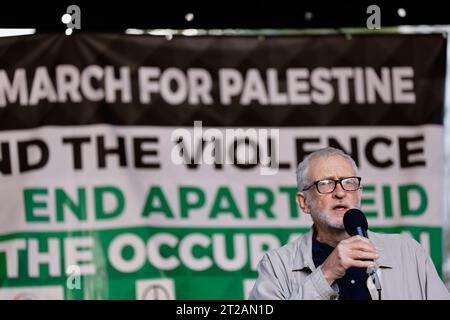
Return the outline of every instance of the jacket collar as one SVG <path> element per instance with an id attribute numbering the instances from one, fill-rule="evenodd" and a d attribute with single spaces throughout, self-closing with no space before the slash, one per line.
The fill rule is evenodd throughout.
<path id="1" fill-rule="evenodd" d="M 387 247 L 388 243 L 380 237 L 380 234 L 370 231 L 368 231 L 368 236 L 371 241 L 372 241 L 379 253 L 380 257 L 380 258 L 376 260 L 376 264 L 378 267 L 385 268 L 393 268 L 393 263 L 392 259 L 387 253 L 388 249 Z"/>
<path id="2" fill-rule="evenodd" d="M 306 268 L 310 269 L 312 271 L 316 269 L 313 262 L 312 255 L 312 239 L 314 231 L 312 227 L 307 233 L 303 234 L 296 240 L 295 253 L 293 263 L 293 267 L 292 271 L 298 271 L 302 270 Z"/>

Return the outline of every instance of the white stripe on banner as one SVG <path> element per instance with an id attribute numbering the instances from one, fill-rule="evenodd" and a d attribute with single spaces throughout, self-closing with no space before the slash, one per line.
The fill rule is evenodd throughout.
<path id="1" fill-rule="evenodd" d="M 92 230 L 115 227 L 149 226 L 244 227 L 307 227 L 311 225 L 310 217 L 296 210 L 295 200 L 296 184 L 295 170 L 298 158 L 307 153 L 328 145 L 338 144 L 358 160 L 364 187 L 363 198 L 363 210 L 367 213 L 371 226 L 411 225 L 424 226 L 440 226 L 442 221 L 443 197 L 443 126 L 427 125 L 412 127 L 347 127 L 281 128 L 277 133 L 280 166 L 275 174 L 263 175 L 259 164 L 245 170 L 233 164 L 211 165 L 205 159 L 195 168 L 190 168 L 185 164 L 175 164 L 173 157 L 176 143 L 170 140 L 173 132 L 180 129 L 175 127 L 153 127 L 93 125 L 72 127 L 45 127 L 33 130 L 0 131 L 0 142 L 6 143 L 10 157 L 2 155 L 0 194 L 0 233 L 40 230 Z M 234 141 L 223 140 L 224 154 L 230 151 Z M 266 144 L 267 140 L 257 140 L 258 145 Z"/>

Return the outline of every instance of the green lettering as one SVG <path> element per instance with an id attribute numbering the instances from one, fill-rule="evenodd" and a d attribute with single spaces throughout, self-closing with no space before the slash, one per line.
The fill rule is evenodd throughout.
<path id="1" fill-rule="evenodd" d="M 27 222 L 50 222 L 50 216 L 37 215 L 34 213 L 35 209 L 47 209 L 47 202 L 39 202 L 34 200 L 33 197 L 35 195 L 47 195 L 49 191 L 45 188 L 38 188 L 36 189 L 24 189 L 23 191 L 25 210 L 25 216 Z"/>
<path id="2" fill-rule="evenodd" d="M 425 190 L 420 185 L 414 184 L 409 185 L 399 186 L 399 194 L 400 200 L 401 216 L 415 216 L 422 215 L 426 211 L 427 205 L 427 198 Z M 410 207 L 409 196 L 410 192 L 417 192 L 420 199 L 418 207 L 414 209 Z"/>
<path id="3" fill-rule="evenodd" d="M 242 219 L 242 216 L 236 204 L 230 191 L 227 187 L 222 186 L 218 190 L 217 194 L 214 200 L 210 214 L 209 213 L 210 218 L 215 218 L 221 213 L 231 213 L 234 217 L 238 219 Z M 222 206 L 222 203 L 223 199 L 226 205 Z"/>
<path id="4" fill-rule="evenodd" d="M 385 216 L 388 218 L 392 218 L 393 216 L 392 204 L 392 200 L 391 189 L 389 185 L 383 185 L 382 190 L 383 188 L 383 192 L 384 206 Z"/>
<path id="5" fill-rule="evenodd" d="M 173 212 L 172 212 L 164 194 L 159 186 L 155 186 L 151 188 L 147 197 L 145 205 L 141 215 L 144 217 L 148 216 L 154 212 L 160 212 L 164 214 L 167 218 L 172 219 L 174 218 Z M 159 203 L 155 204 L 153 203 L 156 199 Z"/>
<path id="6" fill-rule="evenodd" d="M 104 187 L 95 187 L 94 190 L 95 207 L 96 219 L 110 219 L 116 217 L 121 214 L 125 206 L 125 199 L 123 194 L 120 189 L 110 186 L 106 186 Z M 104 195 L 109 194 L 113 196 L 116 200 L 116 208 L 111 210 L 112 211 L 107 212 L 104 207 Z"/>
<path id="7" fill-rule="evenodd" d="M 363 206 L 370 205 L 375 205 L 375 199 L 372 197 L 362 197 L 361 201 L 361 205 Z M 365 196 L 367 192 L 375 192 L 375 185 L 363 185 L 363 189 L 364 195 Z M 364 210 L 364 213 L 366 217 L 377 217 L 378 214 L 377 211 L 371 210 Z"/>
<path id="8" fill-rule="evenodd" d="M 256 211 L 261 210 L 269 219 L 274 219 L 275 217 L 271 209 L 272 204 L 273 206 L 274 200 L 274 196 L 271 190 L 267 188 L 261 187 L 248 187 L 247 190 L 248 208 L 249 218 L 256 218 Z M 259 203 L 257 202 L 256 198 L 257 194 L 262 194 L 265 199 Z"/>
<path id="9" fill-rule="evenodd" d="M 293 218 L 298 218 L 300 210 L 299 212 L 298 206 L 296 200 L 296 195 L 298 191 L 297 187 L 280 187 L 279 190 L 281 192 L 286 192 L 288 195 L 289 204 L 290 212 L 290 217 Z"/>
<path id="10" fill-rule="evenodd" d="M 84 188 L 77 188 L 78 198 L 78 205 L 71 199 L 69 197 L 63 189 L 56 188 L 55 192 L 56 206 L 56 221 L 64 221 L 64 207 L 66 206 L 70 208 L 70 209 L 80 221 L 84 221 L 87 219 L 86 208 L 86 194 Z"/>
<path id="11" fill-rule="evenodd" d="M 197 209 L 201 207 L 205 204 L 205 193 L 200 188 L 191 186 L 189 187 L 179 187 L 180 215 L 181 218 L 189 218 L 189 209 Z M 189 195 L 196 195 L 196 201 L 189 201 Z"/>

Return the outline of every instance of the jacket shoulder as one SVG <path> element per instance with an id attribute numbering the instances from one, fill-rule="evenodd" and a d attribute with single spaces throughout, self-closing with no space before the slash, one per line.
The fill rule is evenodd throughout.
<path id="1" fill-rule="evenodd" d="M 300 249 L 300 244 L 306 240 L 306 234 L 302 234 L 296 239 L 278 248 L 272 249 L 267 252 L 266 253 L 263 260 L 268 260 L 273 264 L 282 265 L 285 269 L 289 269 L 291 270 L 294 266 L 294 261 L 298 261 L 299 257 Z"/>
<path id="2" fill-rule="evenodd" d="M 422 245 L 411 236 L 407 234 L 393 234 L 374 232 L 370 232 L 369 237 L 374 243 L 386 251 L 393 252 L 391 253 L 397 254 L 401 252 L 404 253 L 409 253 L 413 255 L 417 255 L 418 253 L 423 254 L 426 252 Z"/>

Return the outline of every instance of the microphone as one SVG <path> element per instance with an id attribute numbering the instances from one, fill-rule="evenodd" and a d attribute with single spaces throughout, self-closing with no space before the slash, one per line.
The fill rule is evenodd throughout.
<path id="1" fill-rule="evenodd" d="M 366 218 L 362 211 L 356 208 L 352 208 L 347 211 L 344 215 L 343 220 L 344 227 L 347 233 L 351 236 L 359 235 L 368 238 L 367 231 L 368 227 L 368 223 Z M 379 293 L 379 298 L 381 298 L 381 286 L 375 267 L 367 267 L 367 274 L 371 277 L 374 284 L 376 288 Z"/>
<path id="2" fill-rule="evenodd" d="M 368 227 L 368 223 L 366 218 L 362 211 L 358 209 L 354 208 L 350 209 L 344 214 L 343 221 L 346 232 L 351 236 L 359 235 L 368 238 L 367 231 Z"/>

